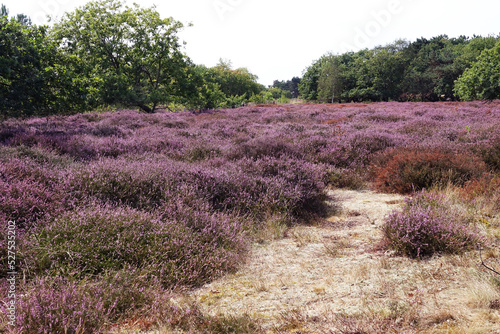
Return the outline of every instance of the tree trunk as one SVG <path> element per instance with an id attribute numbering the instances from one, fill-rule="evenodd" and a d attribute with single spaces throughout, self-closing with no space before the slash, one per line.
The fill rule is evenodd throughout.
<path id="1" fill-rule="evenodd" d="M 144 111 L 147 113 L 153 113 L 154 111 L 154 107 L 153 109 L 142 103 L 138 103 L 137 106 L 138 106 Z"/>

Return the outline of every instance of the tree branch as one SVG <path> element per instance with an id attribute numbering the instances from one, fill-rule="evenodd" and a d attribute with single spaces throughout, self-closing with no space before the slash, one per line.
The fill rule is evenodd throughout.
<path id="1" fill-rule="evenodd" d="M 500 275 L 500 272 L 499 272 L 492 268 L 486 265 L 483 260 L 481 251 L 482 249 L 480 244 L 478 244 L 479 252 L 481 263 L 485 268 L 493 272 L 498 275 Z"/>

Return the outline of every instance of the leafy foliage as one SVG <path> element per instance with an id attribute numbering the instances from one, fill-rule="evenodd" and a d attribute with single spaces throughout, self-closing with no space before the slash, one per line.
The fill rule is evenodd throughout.
<path id="1" fill-rule="evenodd" d="M 181 45 L 176 34 L 184 26 L 171 18 L 162 19 L 154 8 L 144 9 L 136 5 L 131 9 L 118 0 L 108 1 L 93 1 L 71 13 L 67 13 L 55 27 L 53 33 L 55 38 L 61 45 L 62 53 L 76 57 L 85 64 L 83 76 L 97 79 L 97 85 L 92 88 L 99 92 L 101 101 L 108 104 L 121 104 L 137 106 L 148 112 L 153 112 L 159 103 L 168 103 L 182 96 L 181 83 L 186 77 L 187 58 L 181 53 Z"/>
<path id="2" fill-rule="evenodd" d="M 59 52 L 57 45 L 51 40 L 48 27 L 31 25 L 29 20 L 24 17 L 7 19 L 9 17 L 1 15 L 0 21 L 0 107 L 3 116 L 21 116 L 42 115 L 58 113 L 65 113 L 75 110 L 85 110 L 87 106 L 86 101 L 82 99 L 79 90 L 72 85 L 78 81 L 73 78 L 75 74 L 72 59 L 66 57 Z"/>
<path id="3" fill-rule="evenodd" d="M 485 100 L 500 99 L 500 42 L 499 40 L 493 48 L 484 50 L 474 64 L 461 75 L 456 82 L 456 92 L 463 100 L 474 100 L 478 99 Z"/>
<path id="4" fill-rule="evenodd" d="M 444 34 L 430 39 L 420 38 L 413 42 L 399 40 L 382 47 L 335 55 L 331 54 L 324 55 L 305 70 L 300 89 L 301 95 L 305 100 L 330 101 L 353 101 L 357 102 L 368 101 L 435 101 L 448 99 L 453 100 L 458 98 L 469 99 L 485 99 L 487 94 L 466 96 L 464 92 L 456 95 L 458 91 L 455 82 L 476 60 L 483 50 L 492 48 L 497 41 L 495 37 L 468 37 L 450 38 Z M 495 81 L 493 74 L 495 64 L 499 62 L 489 56 L 486 62 L 491 69 L 481 68 L 491 80 Z M 463 81 L 461 91 L 466 90 L 475 85 L 469 78 L 467 82 Z M 491 92 L 495 91 L 495 83 L 482 80 Z"/>

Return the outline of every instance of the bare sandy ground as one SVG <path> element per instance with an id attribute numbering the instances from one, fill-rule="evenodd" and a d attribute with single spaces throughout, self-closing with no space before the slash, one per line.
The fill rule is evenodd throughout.
<path id="1" fill-rule="evenodd" d="M 404 197 L 368 191 L 332 190 L 329 195 L 333 201 L 342 203 L 338 213 L 328 219 L 328 223 L 315 226 L 297 226 L 286 232 L 285 238 L 254 245 L 249 263 L 236 274 L 227 276 L 189 293 L 189 298 L 195 300 L 206 313 L 213 315 L 240 316 L 245 314 L 255 319 L 269 332 L 294 333 L 359 333 L 384 332 L 389 328 L 393 328 L 391 332 L 468 333 L 500 333 L 500 311 L 491 309 L 489 305 L 492 298 L 499 297 L 480 268 L 476 254 L 440 257 L 420 261 L 398 256 L 381 247 L 382 234 L 380 227 L 386 215 L 401 205 Z"/>

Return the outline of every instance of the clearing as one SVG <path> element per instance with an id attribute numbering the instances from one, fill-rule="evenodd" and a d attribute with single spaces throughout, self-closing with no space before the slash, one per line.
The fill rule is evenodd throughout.
<path id="1" fill-rule="evenodd" d="M 247 315 L 259 322 L 268 333 L 371 333 L 384 332 L 411 333 L 415 332 L 450 333 L 500 333 L 500 311 L 491 308 L 490 302 L 493 297 L 499 297 L 489 283 L 487 275 L 478 270 L 480 262 L 476 254 L 438 256 L 425 260 L 414 260 L 399 256 L 385 250 L 381 245 L 382 234 L 380 227 L 385 216 L 403 202 L 403 196 L 377 193 L 372 191 L 330 190 L 329 196 L 341 203 L 341 207 L 325 222 L 316 226 L 297 226 L 285 232 L 285 238 L 255 244 L 248 264 L 235 274 L 227 276 L 189 293 L 188 299 L 197 301 L 204 312 L 213 315 L 238 316 Z"/>

